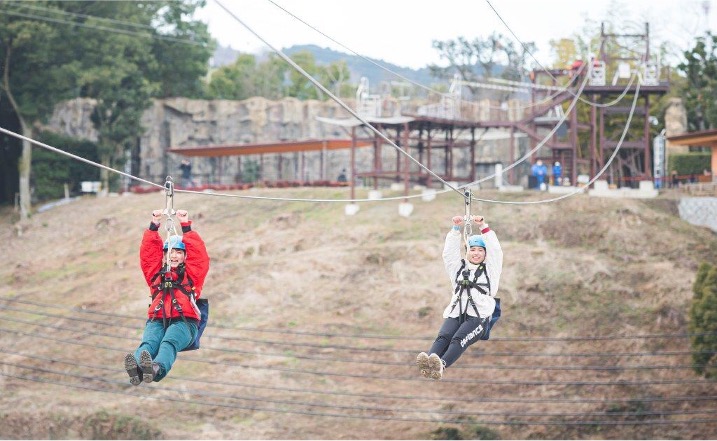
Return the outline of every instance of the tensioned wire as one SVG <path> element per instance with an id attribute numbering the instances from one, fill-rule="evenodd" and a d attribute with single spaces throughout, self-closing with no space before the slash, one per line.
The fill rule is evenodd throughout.
<path id="1" fill-rule="evenodd" d="M 296 69 L 321 88 L 342 106 L 355 116 L 396 149 L 445 184 L 450 189 L 434 192 L 438 194 L 453 190 L 464 196 L 459 190 L 485 181 L 494 178 L 497 174 L 495 173 L 479 180 L 457 187 L 453 187 L 398 146 L 379 131 L 362 119 L 345 104 L 326 89 L 292 60 L 269 44 L 216 0 L 218 4 L 243 25 L 273 49 Z M 214 192 L 209 193 L 186 190 L 176 190 L 177 192 L 192 193 L 206 195 L 253 199 L 311 202 L 357 202 L 403 200 L 416 197 L 423 197 L 424 195 L 401 196 L 375 199 L 326 199 L 304 198 L 287 198 L 241 195 L 232 195 Z M 164 188 L 164 187 L 136 177 L 93 162 L 15 133 L 0 127 L 0 131 L 56 152 L 67 155 L 73 158 L 144 183 L 157 187 Z M 502 170 L 503 173 L 518 165 L 543 146 L 565 120 L 578 100 L 574 99 L 563 116 L 556 125 L 541 142 L 520 159 Z M 526 204 L 537 204 L 547 202 L 552 202 L 572 196 L 585 190 L 579 188 L 577 191 L 551 199 L 536 201 L 500 201 L 473 197 L 473 200 L 494 203 L 499 203 L 515 205 Z M 612 157 L 604 169 L 589 182 L 593 183 L 606 169 L 612 161 Z M 587 82 L 587 76 L 581 85 L 576 98 L 580 96 Z M 629 122 L 615 151 L 616 154 L 629 127 Z M 635 94 L 636 99 L 639 91 L 639 87 Z"/>
<path id="2" fill-rule="evenodd" d="M 575 195 L 584 191 L 598 179 L 602 176 L 603 173 L 607 170 L 618 153 L 622 145 L 629 130 L 639 96 L 640 84 L 638 81 L 631 109 L 623 131 L 614 151 L 605 164 L 602 169 L 581 188 L 579 187 L 569 193 L 553 198 L 534 201 L 502 201 L 479 198 L 472 198 L 475 200 L 484 202 L 495 203 L 510 205 L 532 205 L 551 202 L 555 202 Z M 527 153 L 520 161 L 525 160 L 528 155 Z M 516 165 L 511 165 L 505 169 L 514 167 Z M 543 146 L 539 144 L 535 150 Z"/>
<path id="3" fill-rule="evenodd" d="M 6 11 L 8 15 L 14 15 L 35 20 L 65 24 L 129 35 L 134 35 L 146 38 L 152 38 L 193 45 L 205 45 L 195 41 L 158 34 L 146 34 L 115 28 L 109 28 L 102 26 L 92 25 L 82 22 L 70 21 L 44 16 L 40 16 L 18 12 Z M 394 71 L 356 52 L 317 29 L 281 6 L 273 2 L 272 3 L 277 7 L 283 10 L 294 18 L 357 56 L 395 76 L 421 88 L 449 99 L 456 99 L 452 95 L 446 94 L 409 79 Z M 132 27 L 154 29 L 150 26 L 92 15 L 67 12 L 57 9 L 30 6 L 23 4 L 23 7 L 37 11 L 67 15 L 83 18 L 89 18 Z M 534 107 L 546 103 L 567 89 L 587 65 L 584 64 L 566 86 L 557 88 L 556 92 L 534 103 L 513 107 L 519 109 Z M 604 104 L 595 103 L 589 104 L 602 107 L 608 107 L 620 100 L 618 99 L 612 103 Z M 16 0 L 8 0 L 10 5 L 17 6 Z M 527 87 L 536 87 L 528 83 L 519 83 Z M 487 106 L 494 109 L 499 108 L 494 106 Z"/>
<path id="4" fill-rule="evenodd" d="M 438 194 L 452 190 L 458 192 L 463 196 L 460 189 L 483 182 L 496 176 L 495 174 L 466 185 L 455 187 L 449 184 L 439 176 L 422 164 L 359 116 L 349 107 L 329 91 L 282 52 L 275 48 L 244 23 L 217 0 L 214 0 L 217 4 L 274 51 L 288 63 L 308 79 L 369 128 L 396 149 L 447 186 L 450 189 L 434 192 Z M 214 192 L 208 193 L 189 190 L 175 190 L 179 192 L 192 193 L 198 194 L 249 199 L 281 200 L 286 201 L 327 202 L 354 202 L 400 200 L 417 197 L 423 197 L 423 195 L 403 196 L 374 199 L 333 199 L 287 198 L 239 195 L 232 195 Z M 503 173 L 525 160 L 533 153 L 543 146 L 565 120 L 577 101 L 575 98 L 561 119 L 543 141 L 522 158 L 504 169 Z M 39 143 L 28 138 L 0 128 L 1 131 L 31 142 L 46 148 L 50 147 L 43 143 Z M 116 171 L 108 167 L 100 166 L 108 170 L 114 171 L 124 176 L 144 182 L 149 182 L 125 173 Z M 489 200 L 474 197 L 474 200 L 488 202 L 517 204 L 520 202 L 509 202 Z M 581 94 L 589 78 L 585 77 L 577 96 Z M 577 194 L 582 189 L 574 193 L 565 195 L 557 200 Z M 58 149 L 50 148 L 54 151 L 63 152 Z M 96 164 L 91 161 L 82 160 L 89 163 Z M 150 185 L 160 187 L 159 185 L 150 183 Z M 532 201 L 537 204 L 543 201 Z M 75 159 L 80 158 L 72 154 Z"/>
<path id="5" fill-rule="evenodd" d="M 418 87 L 448 99 L 456 99 L 452 95 L 441 92 L 412 80 L 354 51 L 350 48 L 331 37 L 272 0 L 266 0 L 306 26 L 333 42 L 366 61 L 403 80 Z M 568 91 L 570 86 L 580 75 L 586 68 L 589 74 L 591 66 L 586 61 L 578 70 L 565 87 L 559 87 L 555 93 L 546 97 L 541 100 L 531 104 L 515 106 L 516 109 L 522 109 L 529 108 L 541 105 L 550 101 L 561 93 Z M 632 80 L 617 98 L 610 102 L 606 103 L 599 103 L 580 98 L 582 102 L 594 107 L 610 107 L 617 104 L 625 95 L 629 90 Z M 529 83 L 523 83 L 515 82 L 525 87 L 536 87 Z M 534 59 L 532 54 L 526 49 L 524 44 L 518 40 L 518 41 Z M 491 106 L 486 107 L 493 109 L 501 109 L 501 107 Z M 551 75 L 552 80 L 558 81 L 555 77 Z M 548 70 L 538 63 L 547 72 Z M 513 34 L 516 39 L 518 38 Z"/>
<path id="6" fill-rule="evenodd" d="M 627 386 L 688 385 L 705 385 L 714 384 L 708 379 L 687 379 L 683 378 L 669 379 L 632 379 L 628 380 L 622 379 L 611 381 L 606 380 L 596 381 L 564 380 L 503 380 L 492 378 L 477 378 L 470 376 L 466 378 L 460 378 L 442 379 L 442 383 L 470 385 L 533 386 L 558 386 L 581 387 L 616 387 L 623 388 Z M 322 377 L 341 378 L 358 378 L 383 382 L 424 382 L 422 378 L 413 375 L 407 376 L 393 376 L 381 374 L 362 374 L 355 371 L 348 372 L 304 369 L 293 367 L 286 367 L 278 365 L 252 364 L 223 359 L 217 360 L 189 356 L 181 358 L 186 362 L 225 366 L 246 369 L 253 369 L 265 371 L 273 371 L 288 374 L 306 375 Z M 90 343 L 77 338 L 61 338 L 39 334 L 35 332 L 30 332 L 1 328 L 5 332 L 21 335 L 32 338 L 85 347 L 90 347 L 115 352 L 126 353 L 126 350 L 115 347 Z M 77 329 L 76 333 L 87 334 Z M 90 333 L 94 336 L 98 333 Z M 406 363 L 403 367 L 409 367 Z M 539 370 L 539 365 L 535 368 Z"/>
<path id="7" fill-rule="evenodd" d="M 282 6 L 272 0 L 266 0 L 306 26 L 360 58 L 401 79 L 420 88 L 445 98 L 455 100 L 452 95 L 441 92 L 410 79 L 375 61 L 358 53 L 315 27 Z M 552 95 L 550 95 L 537 102 L 524 105 L 515 106 L 516 109 L 523 109 L 530 108 L 541 105 L 548 102 L 568 88 L 577 77 L 577 75 L 564 87 L 562 87 Z M 500 107 L 492 106 L 486 106 L 492 109 L 501 109 Z M 525 87 L 531 87 L 531 85 L 526 83 Z M 586 67 L 583 65 L 580 70 Z"/>
<path id="8" fill-rule="evenodd" d="M 587 353 L 571 352 L 508 352 L 502 351 L 488 352 L 484 351 L 477 355 L 473 354 L 467 356 L 474 358 L 480 358 L 485 356 L 500 357 L 516 357 L 607 358 L 632 357 L 668 357 L 698 354 L 715 354 L 715 351 L 685 351 L 620 352 L 591 352 Z M 266 345 L 286 346 L 325 350 L 327 349 L 358 352 L 380 353 L 384 352 L 394 354 L 399 353 L 414 354 L 416 350 L 408 349 L 399 349 L 383 347 L 364 347 L 333 344 L 322 344 L 288 341 L 277 341 L 239 337 L 217 336 L 211 335 L 211 339 L 234 341 L 245 343 L 260 343 Z M 133 338 L 93 331 L 86 331 L 78 329 L 46 324 L 4 316 L 0 320 L 38 326 L 63 331 L 78 332 L 99 337 L 105 337 L 127 339 Z M 630 366 L 619 365 L 614 369 L 608 369 L 604 366 L 559 366 L 546 366 L 545 370 L 590 370 L 653 369 L 653 366 L 634 365 Z M 90 321 L 73 317 L 29 311 L 25 311 L 5 306 L 4 309 L 28 314 L 59 318 L 82 323 L 102 324 L 105 322 Z M 523 370 L 525 366 L 507 365 L 500 365 L 487 367 L 479 365 L 455 366 L 460 369 L 486 369 Z M 352 363 L 362 363 L 367 360 L 326 358 L 316 357 L 302 357 L 308 359 Z M 654 369 L 677 369 L 701 367 L 695 364 L 687 366 L 673 366 L 669 365 L 654 367 Z M 245 351 L 207 346 L 201 346 L 204 348 L 224 352 L 246 353 Z M 300 357 L 296 354 L 289 354 L 251 353 L 252 355 L 263 356 Z M 379 364 L 405 366 L 405 363 L 398 363 L 388 362 Z M 128 325 L 117 325 L 127 329 L 138 329 Z M 544 369 L 543 366 L 532 365 L 528 367 Z M 30 334 L 44 339 L 40 334 Z M 3 329 L 8 332 L 17 332 L 9 329 Z"/>
<path id="9" fill-rule="evenodd" d="M 216 4 L 229 14 L 235 20 L 271 49 L 281 58 L 328 96 L 338 104 L 352 116 L 362 123 L 379 137 L 388 143 L 395 149 L 404 155 L 415 164 L 421 168 L 451 189 L 462 195 L 459 189 L 456 188 L 410 155 L 379 130 L 369 123 L 354 110 L 349 106 L 337 97 L 283 52 L 274 46 L 245 23 L 222 3 L 218 0 L 214 0 Z"/>
<path id="10" fill-rule="evenodd" d="M 717 336 L 715 332 L 709 333 L 685 333 L 622 335 L 573 336 L 569 337 L 491 337 L 491 342 L 562 342 L 603 341 L 645 339 L 663 339 L 686 338 L 701 336 Z M 212 324 L 213 328 L 264 333 L 277 333 L 291 335 L 314 336 L 337 338 L 347 338 L 354 339 L 359 338 L 393 340 L 433 340 L 436 336 L 404 336 L 369 334 L 358 334 L 323 332 L 300 331 L 295 329 L 284 329 L 262 328 L 243 326 L 231 326 L 223 324 Z M 9 303 L 18 303 L 46 308 L 60 309 L 88 315 L 111 317 L 119 317 L 128 319 L 139 320 L 135 315 L 123 314 L 116 312 L 109 313 L 91 309 L 57 305 L 17 298 L 5 298 L 0 300 Z M 65 315 L 44 313 L 50 317 L 69 318 Z M 6 308 L 22 312 L 31 312 L 28 310 L 13 309 L 7 306 L 0 306 L 0 308 Z M 96 321 L 90 322 L 101 324 L 106 322 Z"/>
<path id="11" fill-rule="evenodd" d="M 98 25 L 92 25 L 73 21 L 69 21 L 56 18 L 46 17 L 20 12 L 12 11 L 2 8 L 4 14 L 28 18 L 36 20 L 65 24 L 99 30 L 116 33 L 123 34 L 169 41 L 178 43 L 195 45 L 200 46 L 206 46 L 206 44 L 189 40 L 157 34 L 147 34 Z"/>
<path id="12" fill-rule="evenodd" d="M 145 34 L 116 28 L 112 28 L 73 21 L 69 21 L 45 16 L 40 16 L 14 11 L 5 10 L 6 14 L 37 20 L 71 25 L 117 33 L 157 39 L 187 44 L 205 46 L 205 44 L 195 41 L 157 34 Z M 359 54 L 307 23 L 284 8 L 270 0 L 267 0 L 307 26 L 353 53 L 357 56 L 402 79 L 421 88 L 449 99 L 456 99 L 450 95 L 436 90 L 409 79 L 394 71 Z M 48 12 L 107 21 L 111 23 L 123 24 L 134 27 L 152 28 L 145 25 L 85 14 L 81 14 L 41 7 L 23 5 L 23 7 L 40 11 Z M 520 109 L 534 107 L 547 102 L 564 91 L 571 93 L 568 88 L 581 71 L 585 68 L 586 64 L 584 64 L 573 79 L 564 87 L 560 88 L 554 95 L 550 95 L 537 102 L 514 107 Z M 617 103 L 621 99 L 619 98 L 609 103 L 597 103 L 589 101 L 581 97 L 581 101 L 589 105 L 597 107 L 609 107 Z M 525 87 L 532 87 L 532 84 L 525 83 Z M 12 4 L 17 0 L 7 0 Z M 498 108 L 493 105 L 488 108 Z M 623 94 L 627 93 L 627 89 Z"/>
<path id="13" fill-rule="evenodd" d="M 375 199 L 368 198 L 362 199 L 328 199 L 306 198 L 291 198 L 260 196 L 234 195 L 214 192 L 210 193 L 188 190 L 180 190 L 176 189 L 173 191 L 177 192 L 246 199 L 303 202 L 372 202 L 398 200 L 425 196 L 423 195 L 413 195 L 381 198 Z M 89 160 L 25 136 L 0 127 L 1 132 L 57 153 L 62 154 L 74 159 L 146 184 L 158 188 L 165 189 L 165 186 L 151 182 L 135 176 Z M 506 171 L 523 161 L 545 144 L 567 117 L 568 111 L 543 141 L 519 160 L 504 169 Z M 487 177 L 459 187 L 450 186 L 450 190 L 437 191 L 433 194 L 439 194 L 453 190 L 464 196 L 459 190 L 497 176 L 494 174 Z M 447 183 L 419 162 L 409 154 L 389 140 L 385 135 L 381 134 L 383 138 L 389 141 L 395 148 L 435 176 L 442 182 Z M 580 88 L 581 92 L 587 81 L 587 77 L 583 82 Z M 569 110 L 575 105 L 576 100 L 572 100 Z M 474 200 L 482 201 L 484 199 L 474 198 Z M 372 130 L 379 132 L 369 124 Z M 498 203 L 509 203 L 501 201 L 494 201 Z M 315 81 L 312 77 L 308 76 L 311 80 Z M 343 102 L 339 104 L 346 106 Z"/>
<path id="14" fill-rule="evenodd" d="M 289 64 L 356 118 L 368 127 L 372 131 L 387 142 L 398 151 L 432 175 L 450 189 L 464 196 L 461 190 L 473 184 L 454 187 L 418 161 L 374 127 L 362 118 L 352 109 L 329 91 L 315 79 L 305 71 L 289 57 L 266 40 L 240 19 L 218 0 L 213 0 L 239 23 L 275 52 L 285 61 Z M 577 94 L 572 94 L 575 98 L 563 116 L 546 138 L 520 160 L 500 172 L 503 173 L 526 159 L 546 143 L 550 136 L 554 134 L 570 113 L 580 97 L 589 77 L 586 76 Z M 490 203 L 514 205 L 535 204 L 559 201 L 584 191 L 587 186 L 555 198 L 538 201 L 502 201 L 480 198 L 473 198 L 473 200 Z M 606 166 L 588 183 L 591 184 L 600 177 L 609 166 L 619 150 L 627 132 L 636 104 L 639 91 L 639 86 L 636 91 L 632 110 L 620 141 Z M 222 194 L 212 193 L 218 196 Z M 407 199 L 405 197 L 396 199 Z M 193 192 L 187 190 L 183 192 Z M 482 182 L 484 179 L 476 182 Z"/>
<path id="15" fill-rule="evenodd" d="M 224 386 L 287 392 L 315 395 L 326 395 L 416 401 L 439 401 L 462 402 L 461 398 L 453 396 L 437 396 L 407 395 L 353 392 L 333 390 L 324 390 L 275 386 L 224 380 L 217 380 L 201 379 L 190 376 L 173 375 L 164 379 L 179 382 L 188 381 L 201 384 L 216 384 Z M 716 400 L 717 396 L 710 396 L 695 395 L 670 397 L 662 396 L 653 396 L 601 399 L 603 398 L 584 398 L 550 397 L 534 398 L 524 397 L 514 398 L 492 397 L 481 396 L 481 402 L 504 403 L 561 403 L 582 404 L 624 402 L 658 402 L 699 401 Z M 93 369 L 125 374 L 124 369 L 116 369 L 102 366 L 79 363 L 75 360 L 69 360 L 24 353 L 2 348 L 2 352 L 27 358 L 71 365 L 76 367 Z"/>
<path id="16" fill-rule="evenodd" d="M 490 0 L 485 0 L 489 7 L 494 12 L 497 17 L 503 24 L 510 33 L 515 39 L 531 57 L 553 80 L 557 82 L 557 78 L 554 77 L 547 68 L 544 67 L 540 62 L 516 34 L 498 12 L 492 4 Z M 579 93 L 576 97 L 580 99 L 584 103 L 592 106 L 601 107 L 606 107 L 603 103 L 596 103 L 581 97 Z M 571 90 L 567 90 L 568 93 L 575 95 Z M 639 53 L 644 56 L 641 52 L 634 51 L 637 53 Z M 590 60 L 585 63 L 591 62 L 592 64 L 592 60 Z"/>
<path id="17" fill-rule="evenodd" d="M 612 371 L 635 370 L 685 370 L 706 367 L 700 364 L 682 365 L 622 365 L 610 366 L 532 365 L 491 364 L 493 365 L 462 365 L 454 367 L 461 370 L 533 370 L 538 368 L 542 371 Z M 541 356 L 553 358 L 559 356 L 565 358 L 609 358 L 613 359 L 623 357 L 670 357 L 697 354 L 714 354 L 715 351 L 657 351 L 652 352 L 577 353 L 566 352 L 556 353 L 490 352 L 491 357 L 504 357 L 517 356 L 522 357 Z M 373 348 L 285 341 L 274 341 L 241 337 L 212 336 L 211 339 L 234 341 L 245 343 L 307 348 L 312 351 L 319 349 L 324 350 L 328 349 L 345 351 L 378 353 L 387 352 L 392 354 L 401 353 L 414 354 L 415 350 L 405 350 L 390 348 Z M 293 358 L 327 362 L 364 364 L 369 363 L 388 366 L 408 366 L 406 362 L 394 362 L 382 360 L 324 357 L 312 355 L 263 352 L 259 353 L 238 349 L 230 349 L 203 345 L 202 348 L 227 353 L 235 353 L 258 356 Z M 61 331 L 80 332 L 84 335 L 134 340 L 134 337 L 123 337 L 96 331 L 85 331 L 80 329 L 40 323 L 6 316 L 7 321 Z M 51 317 L 76 322 L 109 326 L 108 322 L 89 321 L 74 317 L 57 315 L 5 307 L 1 307 L 5 310 L 46 317 Z M 116 325 L 128 329 L 137 329 L 136 327 L 128 325 Z M 40 334 L 30 333 L 31 335 L 43 338 Z M 7 332 L 16 332 L 8 329 L 2 329 Z"/>
<path id="18" fill-rule="evenodd" d="M 415 407 L 407 408 L 396 408 L 373 406 L 363 406 L 332 403 L 299 401 L 294 399 L 278 399 L 264 396 L 260 397 L 254 397 L 238 396 L 231 394 L 205 391 L 201 390 L 191 390 L 192 394 L 201 396 L 243 401 L 291 405 L 347 410 L 426 414 L 485 416 L 556 417 L 597 416 L 605 416 L 605 412 L 599 411 L 573 412 L 511 412 L 459 410 L 420 409 Z M 664 416 L 714 414 L 717 409 L 705 409 L 701 410 L 663 411 L 639 411 L 611 412 L 610 415 L 614 417 L 635 416 Z M 93 377 L 68 372 L 36 367 L 25 366 L 8 362 L 0 361 L 0 364 L 31 371 L 89 380 Z M 162 390 L 183 393 L 187 393 L 185 389 L 167 387 Z M 106 380 L 107 383 L 116 384 L 116 381 Z M 105 379 L 96 379 L 105 383 Z"/>
<path id="19" fill-rule="evenodd" d="M 211 401 L 201 401 L 190 399 L 167 396 L 157 396 L 146 394 L 140 394 L 108 389 L 101 389 L 83 384 L 75 384 L 42 378 L 30 377 L 8 373 L 0 372 L 0 376 L 67 387 L 135 397 L 141 397 L 165 401 L 170 401 L 190 404 L 255 411 L 263 411 L 268 412 L 354 419 L 382 420 L 438 423 L 445 423 L 462 425 L 466 424 L 466 419 L 456 419 L 450 420 L 440 419 L 398 418 L 394 416 L 364 415 L 353 415 L 278 408 L 271 408 L 233 404 Z M 659 419 L 657 420 L 601 421 L 577 421 L 573 420 L 565 421 L 470 421 L 471 424 L 494 425 L 557 425 L 561 426 L 602 425 L 649 425 L 653 424 L 662 425 L 676 425 L 702 423 L 712 423 L 717 422 L 715 419 L 705 419 L 671 420 Z M 107 380 L 94 377 L 84 376 L 74 374 L 70 375 L 58 372 L 58 374 L 80 378 L 85 381 L 91 380 L 107 384 L 121 385 L 120 382 Z M 175 389 L 176 393 L 184 394 L 188 392 L 184 389 Z M 33 370 L 46 372 L 49 370 L 34 368 Z M 215 398 L 219 394 L 210 394 Z"/>

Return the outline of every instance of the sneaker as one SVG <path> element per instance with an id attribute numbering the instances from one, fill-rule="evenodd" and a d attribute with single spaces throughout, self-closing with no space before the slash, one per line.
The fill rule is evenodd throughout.
<path id="1" fill-rule="evenodd" d="M 428 357 L 429 373 L 429 377 L 436 380 L 440 380 L 442 377 L 444 366 L 443 362 L 438 355 L 434 353 Z"/>
<path id="2" fill-rule="evenodd" d="M 129 353 L 125 355 L 124 362 L 124 366 L 126 371 L 130 378 L 130 383 L 135 386 L 139 385 L 141 382 L 140 374 L 137 362 L 133 354 Z"/>
<path id="3" fill-rule="evenodd" d="M 149 352 L 144 349 L 140 354 L 140 361 L 139 366 L 141 370 L 142 374 L 142 381 L 148 383 L 152 382 L 155 375 L 153 367 L 152 358 Z"/>
<path id="4" fill-rule="evenodd" d="M 428 378 L 429 378 L 430 367 L 428 362 L 429 358 L 428 353 L 422 352 L 418 354 L 416 359 L 416 363 L 422 376 Z"/>

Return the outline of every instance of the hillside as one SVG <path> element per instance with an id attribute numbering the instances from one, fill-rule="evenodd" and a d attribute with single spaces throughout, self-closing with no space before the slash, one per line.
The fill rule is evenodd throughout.
<path id="1" fill-rule="evenodd" d="M 166 205 L 163 193 L 97 199 L 85 198 L 33 216 L 26 224 L 16 224 L 16 215 L 6 208 L 0 217 L 0 241 L 9 260 L 0 268 L 3 358 L 0 369 L 0 438 L 309 439 L 423 439 L 427 438 L 538 439 L 709 439 L 717 436 L 714 408 L 717 387 L 691 372 L 687 320 L 696 268 L 702 261 L 717 261 L 717 239 L 711 231 L 689 225 L 677 216 L 676 201 L 664 196 L 655 200 L 615 200 L 576 196 L 557 203 L 532 205 L 473 204 L 499 236 L 506 256 L 500 290 L 504 314 L 487 342 L 476 343 L 439 383 L 420 378 L 414 364 L 415 354 L 431 346 L 451 290 L 440 256 L 451 216 L 464 213 L 463 199 L 451 192 L 428 203 L 414 198 L 415 211 L 409 219 L 397 216 L 397 201 L 362 203 L 358 215 L 346 217 L 343 203 L 281 202 L 177 193 L 173 207 L 188 209 L 195 228 L 205 239 L 213 262 L 203 293 L 211 302 L 211 319 L 199 351 L 183 353 L 165 381 L 132 388 L 122 367 L 122 357 L 139 343 L 148 294 L 138 264 L 138 244 L 153 209 Z M 348 197 L 347 189 L 255 189 L 233 194 L 322 199 Z M 483 191 L 475 195 L 492 199 L 539 200 L 538 193 L 507 194 Z"/>
<path id="2" fill-rule="evenodd" d="M 396 75 L 389 73 L 386 69 L 417 83 L 427 85 L 440 82 L 431 76 L 429 68 L 414 69 L 397 65 L 385 60 L 379 60 L 337 51 L 328 48 L 315 45 L 294 45 L 290 47 L 281 49 L 286 54 L 291 56 L 299 52 L 310 52 L 318 65 L 328 65 L 337 61 L 345 61 L 351 75 L 351 83 L 358 84 L 361 77 L 368 78 L 372 88 L 377 93 L 382 82 L 389 82 L 397 80 Z M 241 53 L 231 48 L 219 46 L 213 55 L 211 67 L 216 68 L 233 63 Z"/>

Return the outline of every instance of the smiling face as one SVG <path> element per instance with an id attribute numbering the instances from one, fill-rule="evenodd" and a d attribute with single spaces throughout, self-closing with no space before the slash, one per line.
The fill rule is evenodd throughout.
<path id="1" fill-rule="evenodd" d="M 475 246 L 468 249 L 467 254 L 468 261 L 474 264 L 479 264 L 484 261 L 486 256 L 486 252 L 485 248 L 479 246 Z"/>
<path id="2" fill-rule="evenodd" d="M 172 269 L 176 268 L 185 261 L 186 255 L 184 250 L 172 248 L 169 252 L 169 262 Z"/>

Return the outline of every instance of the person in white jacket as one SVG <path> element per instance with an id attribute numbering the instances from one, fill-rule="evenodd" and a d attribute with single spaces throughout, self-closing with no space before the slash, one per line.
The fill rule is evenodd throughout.
<path id="1" fill-rule="evenodd" d="M 491 329 L 500 316 L 500 301 L 497 295 L 502 268 L 503 254 L 498 238 L 485 222 L 482 216 L 471 216 L 480 231 L 481 235 L 473 235 L 468 238 L 466 259 L 461 259 L 461 245 L 464 241 L 460 229 L 463 222 L 463 216 L 455 216 L 452 220 L 454 225 L 446 236 L 443 254 L 444 265 L 452 284 L 453 292 L 450 302 L 443 312 L 444 322 L 429 352 L 421 352 L 417 357 L 417 364 L 421 374 L 425 377 L 440 380 L 443 376 L 443 371 L 457 361 L 470 345 L 481 339 L 488 340 Z"/>

